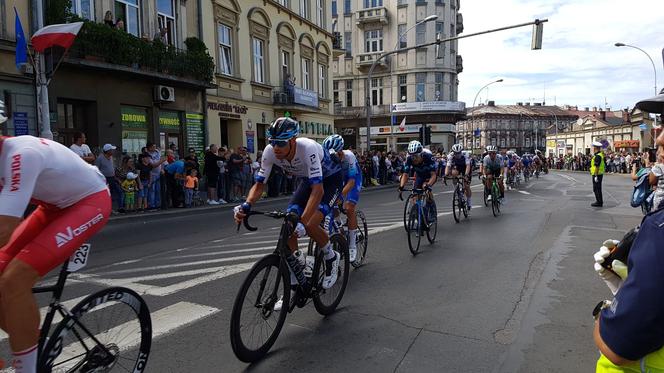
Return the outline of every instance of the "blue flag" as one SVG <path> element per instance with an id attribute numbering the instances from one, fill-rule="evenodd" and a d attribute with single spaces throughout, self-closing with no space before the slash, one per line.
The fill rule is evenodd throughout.
<path id="1" fill-rule="evenodd" d="M 14 6 L 15 14 L 16 14 L 15 21 L 16 45 L 16 58 L 15 60 L 17 69 L 20 69 L 20 65 L 27 63 L 27 44 L 21 22 L 17 11 Z"/>

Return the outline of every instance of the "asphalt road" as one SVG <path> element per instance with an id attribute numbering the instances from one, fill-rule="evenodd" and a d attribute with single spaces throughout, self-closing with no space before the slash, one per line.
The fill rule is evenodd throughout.
<path id="1" fill-rule="evenodd" d="M 617 238 L 641 220 L 640 210 L 629 207 L 631 181 L 624 175 L 609 175 L 604 178 L 605 208 L 592 209 L 592 187 L 587 174 L 554 172 L 508 192 L 502 215 L 496 218 L 481 203 L 481 186 L 474 186 L 472 217 L 457 224 L 451 214 L 451 187 L 435 188 L 439 214 L 438 240 L 431 246 L 424 240 L 420 255 L 413 257 L 408 250 L 406 235 L 402 227 L 403 206 L 393 188 L 363 192 L 360 204 L 368 219 L 370 231 L 367 265 L 352 271 L 347 291 L 336 313 L 324 319 L 310 306 L 296 310 L 286 318 L 286 324 L 268 357 L 252 366 L 236 360 L 229 343 L 229 319 L 233 301 L 247 270 L 259 258 L 273 250 L 279 222 L 259 217 L 252 222 L 260 227 L 259 232 L 235 231 L 228 206 L 188 215 L 151 216 L 115 220 L 91 241 L 93 249 L 88 267 L 72 276 L 63 299 L 72 300 L 110 285 L 127 286 L 143 294 L 152 312 L 154 336 L 147 372 L 287 372 L 292 371 L 307 372 L 552 372 L 593 370 L 598 354 L 592 340 L 592 309 L 597 302 L 611 295 L 592 270 L 592 255 L 605 238 Z M 261 209 L 284 207 L 284 200 L 261 203 Z M 6 335 L 0 333 L 0 352 L 8 358 Z M 48 297 L 39 298 L 46 306 Z"/>

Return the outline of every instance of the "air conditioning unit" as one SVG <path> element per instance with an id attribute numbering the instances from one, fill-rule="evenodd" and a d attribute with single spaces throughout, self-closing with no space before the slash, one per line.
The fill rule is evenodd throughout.
<path id="1" fill-rule="evenodd" d="M 155 93 L 154 91 L 155 101 L 160 102 L 175 102 L 175 94 L 174 89 L 173 87 L 163 86 L 160 85 L 155 87 Z"/>

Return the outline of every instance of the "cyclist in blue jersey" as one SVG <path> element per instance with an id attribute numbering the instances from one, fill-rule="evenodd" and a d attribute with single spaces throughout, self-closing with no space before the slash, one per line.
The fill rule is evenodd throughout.
<path id="1" fill-rule="evenodd" d="M 344 146 L 344 140 L 340 135 L 334 134 L 325 139 L 323 143 L 324 150 L 330 153 L 333 157 L 337 157 L 341 165 L 342 171 L 343 185 L 342 194 L 344 198 L 344 207 L 348 219 L 349 253 L 349 260 L 354 263 L 357 254 L 356 239 L 358 227 L 356 212 L 356 206 L 359 201 L 359 195 L 362 188 L 362 173 L 355 154 L 349 150 L 343 150 Z"/>
<path id="2" fill-rule="evenodd" d="M 419 141 L 413 140 L 408 144 L 408 154 L 400 180 L 400 185 L 398 189 L 401 194 L 410 176 L 415 176 L 415 189 L 425 189 L 427 192 L 427 203 L 431 202 L 433 198 L 431 190 L 437 179 L 437 164 L 431 152 L 423 147 Z"/>
<path id="3" fill-rule="evenodd" d="M 456 144 L 452 146 L 452 152 L 448 155 L 447 166 L 445 170 L 445 176 L 449 176 L 450 174 L 454 177 L 460 176 L 463 177 L 464 189 L 469 211 L 471 208 L 471 199 L 470 180 L 472 169 L 472 163 L 470 157 L 468 157 L 467 153 L 463 152 L 463 146 L 460 144 Z"/>

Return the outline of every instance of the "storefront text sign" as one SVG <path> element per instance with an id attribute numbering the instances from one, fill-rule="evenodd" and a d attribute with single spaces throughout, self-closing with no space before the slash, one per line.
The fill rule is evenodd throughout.
<path id="1" fill-rule="evenodd" d="M 29 134 L 28 125 L 28 116 L 27 112 L 14 112 L 13 115 L 14 130 L 15 136 L 27 135 Z"/>
<path id="2" fill-rule="evenodd" d="M 241 119 L 241 115 L 247 113 L 248 107 L 243 105 L 231 104 L 227 102 L 222 103 L 208 102 L 207 106 L 208 110 L 219 111 L 218 116 L 221 117 L 235 119 Z"/>
<path id="3" fill-rule="evenodd" d="M 159 113 L 159 124 L 161 128 L 166 129 L 170 129 L 179 131 L 181 122 L 179 113 L 177 112 L 163 111 Z"/>
<path id="4" fill-rule="evenodd" d="M 294 103 L 313 107 L 318 108 L 319 105 L 317 92 L 312 91 L 300 88 L 301 87 L 294 87 Z"/>
<path id="5" fill-rule="evenodd" d="M 205 115 L 194 113 L 186 113 L 186 125 L 187 143 L 189 148 L 194 148 L 198 154 L 203 153 L 205 146 L 204 116 Z"/>
<path id="6" fill-rule="evenodd" d="M 613 142 L 614 146 L 614 148 L 638 148 L 640 144 L 640 140 L 619 140 Z"/>
<path id="7" fill-rule="evenodd" d="M 121 106 L 122 143 L 122 151 L 128 154 L 140 154 L 142 148 L 147 144 L 148 130 L 147 125 L 148 121 L 147 116 L 147 111 L 145 108 L 126 106 Z"/>
<path id="8" fill-rule="evenodd" d="M 403 112 L 435 111 L 446 111 L 461 112 L 465 111 L 465 102 L 449 101 L 425 101 L 421 102 L 411 102 L 392 104 L 391 111 L 396 113 Z"/>

